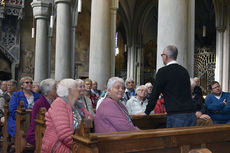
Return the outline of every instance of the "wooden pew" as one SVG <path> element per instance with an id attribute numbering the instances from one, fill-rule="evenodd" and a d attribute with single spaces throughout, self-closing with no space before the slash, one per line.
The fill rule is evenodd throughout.
<path id="1" fill-rule="evenodd" d="M 3 131 L 3 140 L 2 151 L 3 153 L 7 153 L 8 143 L 9 136 L 8 131 L 8 125 L 9 111 L 9 101 L 6 101 L 4 105 L 4 118 L 5 122 L 4 120 Z"/>
<path id="2" fill-rule="evenodd" d="M 16 113 L 17 111 L 16 120 L 16 128 L 15 145 L 15 152 L 17 153 L 21 153 L 26 145 L 26 136 L 27 130 L 28 130 L 30 126 L 31 116 L 32 111 L 31 109 L 27 109 L 27 111 L 24 107 L 24 102 L 22 101 L 21 100 L 17 108 Z"/>
<path id="3" fill-rule="evenodd" d="M 35 141 L 36 139 L 35 144 L 36 142 L 35 147 L 35 153 L 39 153 L 41 152 L 42 140 L 43 137 L 45 132 L 46 127 L 45 122 L 45 115 L 46 111 L 47 111 L 45 107 L 41 107 L 43 108 L 40 108 L 38 115 L 37 115 L 35 120 L 36 124 L 35 129 Z"/>
<path id="4" fill-rule="evenodd" d="M 168 114 L 152 114 L 147 116 L 139 115 L 133 115 L 131 116 L 133 124 L 139 128 L 143 130 L 147 129 L 151 129 L 164 128 L 166 127 L 167 115 Z"/>
<path id="5" fill-rule="evenodd" d="M 74 140 L 73 153 L 123 153 L 129 152 L 136 153 L 187 153 L 192 149 L 199 148 L 205 148 L 209 149 L 213 153 L 229 153 L 230 149 L 230 124 L 217 125 L 213 126 L 205 127 L 189 127 L 173 128 L 155 129 L 151 130 L 131 131 L 127 132 L 105 133 L 92 133 L 90 132 L 93 127 L 93 122 L 89 121 L 83 120 L 79 132 L 75 135 L 73 137 Z"/>

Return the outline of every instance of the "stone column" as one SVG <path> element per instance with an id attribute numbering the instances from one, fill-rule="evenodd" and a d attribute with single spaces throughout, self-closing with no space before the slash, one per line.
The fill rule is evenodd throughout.
<path id="1" fill-rule="evenodd" d="M 220 26 L 215 29 L 217 29 L 216 36 L 216 63 L 215 76 L 215 80 L 219 82 L 222 86 L 223 84 L 222 85 L 223 75 L 223 48 L 224 34 L 225 28 L 224 26 Z"/>
<path id="2" fill-rule="evenodd" d="M 112 0 L 111 15 L 111 76 L 115 76 L 115 42 L 116 28 L 116 24 L 117 10 L 119 6 L 119 0 Z"/>
<path id="3" fill-rule="evenodd" d="M 71 34 L 71 26 L 70 28 L 71 22 L 71 11 L 70 13 L 71 7 L 70 9 L 71 1 L 73 0 L 55 0 L 56 5 L 57 9 L 56 31 L 56 47 L 55 66 L 55 78 L 56 80 L 60 80 L 66 78 L 70 78 L 71 76 L 71 46 L 70 48 L 71 40 L 70 42 Z"/>
<path id="4" fill-rule="evenodd" d="M 230 61 L 229 62 L 230 56 L 230 43 L 229 45 L 230 37 L 230 3 L 229 3 L 226 10 L 226 13 L 224 14 L 226 18 L 226 29 L 224 35 L 224 50 L 223 57 L 224 55 L 223 64 L 223 85 L 222 87 L 223 91 L 228 92 L 230 91 L 230 65 L 229 67 Z"/>
<path id="5" fill-rule="evenodd" d="M 48 78 L 48 48 L 47 44 L 48 40 L 48 26 L 47 21 L 49 14 L 48 8 L 49 8 L 50 1 L 46 0 L 33 0 L 33 1 L 31 4 L 33 11 L 34 18 L 36 19 L 36 34 L 35 53 L 35 69 L 34 80 L 37 82 L 39 82 L 47 78 Z"/>
<path id="6" fill-rule="evenodd" d="M 90 41 L 90 54 L 89 59 L 90 57 L 89 64 L 89 78 L 98 82 L 98 88 L 103 90 L 103 86 L 106 81 L 111 75 L 111 17 L 110 12 L 111 4 L 111 0 L 96 0 L 98 1 L 93 0 L 92 2 L 91 9 L 91 20 Z"/>
<path id="7" fill-rule="evenodd" d="M 192 58 L 193 60 L 193 57 L 188 57 L 190 52 L 194 52 L 194 37 L 192 37 L 194 34 L 194 18 L 195 0 L 159 0 L 158 9 L 158 32 L 157 45 L 158 43 L 157 50 L 157 69 L 161 68 L 163 65 L 162 61 L 161 54 L 164 48 L 169 45 L 174 45 L 178 48 L 178 52 L 179 52 L 177 60 L 179 64 L 190 70 L 189 65 L 192 64 L 188 62 L 188 58 Z"/>

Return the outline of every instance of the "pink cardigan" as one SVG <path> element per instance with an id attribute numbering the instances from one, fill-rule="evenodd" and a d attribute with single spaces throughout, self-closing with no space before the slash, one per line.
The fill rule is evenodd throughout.
<path id="1" fill-rule="evenodd" d="M 66 103 L 63 99 L 59 98 L 57 98 L 51 105 L 50 109 L 48 111 L 45 116 L 46 122 L 46 129 L 42 142 L 42 149 L 41 153 L 67 153 L 71 152 L 73 141 L 72 137 L 73 133 L 73 119 L 72 108 L 69 102 L 67 105 Z"/>

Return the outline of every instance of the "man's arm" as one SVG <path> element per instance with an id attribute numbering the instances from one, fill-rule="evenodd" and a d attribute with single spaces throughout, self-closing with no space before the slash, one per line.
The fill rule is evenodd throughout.
<path id="1" fill-rule="evenodd" d="M 223 102 L 219 102 L 219 101 L 214 99 L 209 95 L 208 95 L 205 100 L 205 103 L 208 110 L 214 111 L 218 111 L 222 110 L 225 105 L 225 103 Z"/>
<path id="2" fill-rule="evenodd" d="M 164 78 L 163 74 L 161 70 L 159 70 L 156 76 L 155 84 L 152 92 L 150 96 L 150 100 L 148 101 L 148 105 L 146 107 L 145 114 L 149 115 L 150 113 L 154 108 L 156 104 L 156 102 L 159 97 L 160 93 L 162 93 L 164 85 Z"/>

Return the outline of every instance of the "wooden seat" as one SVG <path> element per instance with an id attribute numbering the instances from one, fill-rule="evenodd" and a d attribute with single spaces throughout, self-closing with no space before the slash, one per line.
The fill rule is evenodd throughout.
<path id="1" fill-rule="evenodd" d="M 35 144 L 36 142 L 35 147 L 35 153 L 39 153 L 41 152 L 42 140 L 43 137 L 45 132 L 46 127 L 45 122 L 45 115 L 46 111 L 47 111 L 45 107 L 41 107 L 43 108 L 40 108 L 38 115 L 37 115 L 35 120 L 36 124 L 35 129 L 35 141 L 36 139 Z"/>
<path id="2" fill-rule="evenodd" d="M 205 127 L 197 127 L 199 126 L 192 127 L 170 128 L 158 129 L 135 131 L 120 132 L 108 133 L 90 133 L 91 129 L 93 128 L 93 124 L 87 122 L 94 122 L 92 121 L 82 121 L 86 127 L 85 126 L 86 130 L 79 130 L 87 132 L 86 134 L 78 133 L 73 136 L 74 140 L 73 153 L 123 153 L 129 152 L 136 153 L 188 153 L 191 149 L 198 148 L 205 148 L 209 149 L 213 153 L 229 153 L 230 147 L 230 124 L 217 125 L 213 126 Z"/>
<path id="3" fill-rule="evenodd" d="M 8 125 L 9 111 L 9 101 L 6 101 L 4 105 L 4 120 L 5 120 L 3 124 L 3 140 L 2 151 L 3 153 L 7 153 L 8 143 L 9 136 L 8 131 Z"/>
<path id="4" fill-rule="evenodd" d="M 21 100 L 17 108 L 16 113 L 17 111 L 16 120 L 16 128 L 15 145 L 15 152 L 17 153 L 21 153 L 26 145 L 26 136 L 27 130 L 28 130 L 30 126 L 31 116 L 32 111 L 31 109 L 27 109 L 27 111 L 24 107 L 24 102 L 22 101 Z"/>

